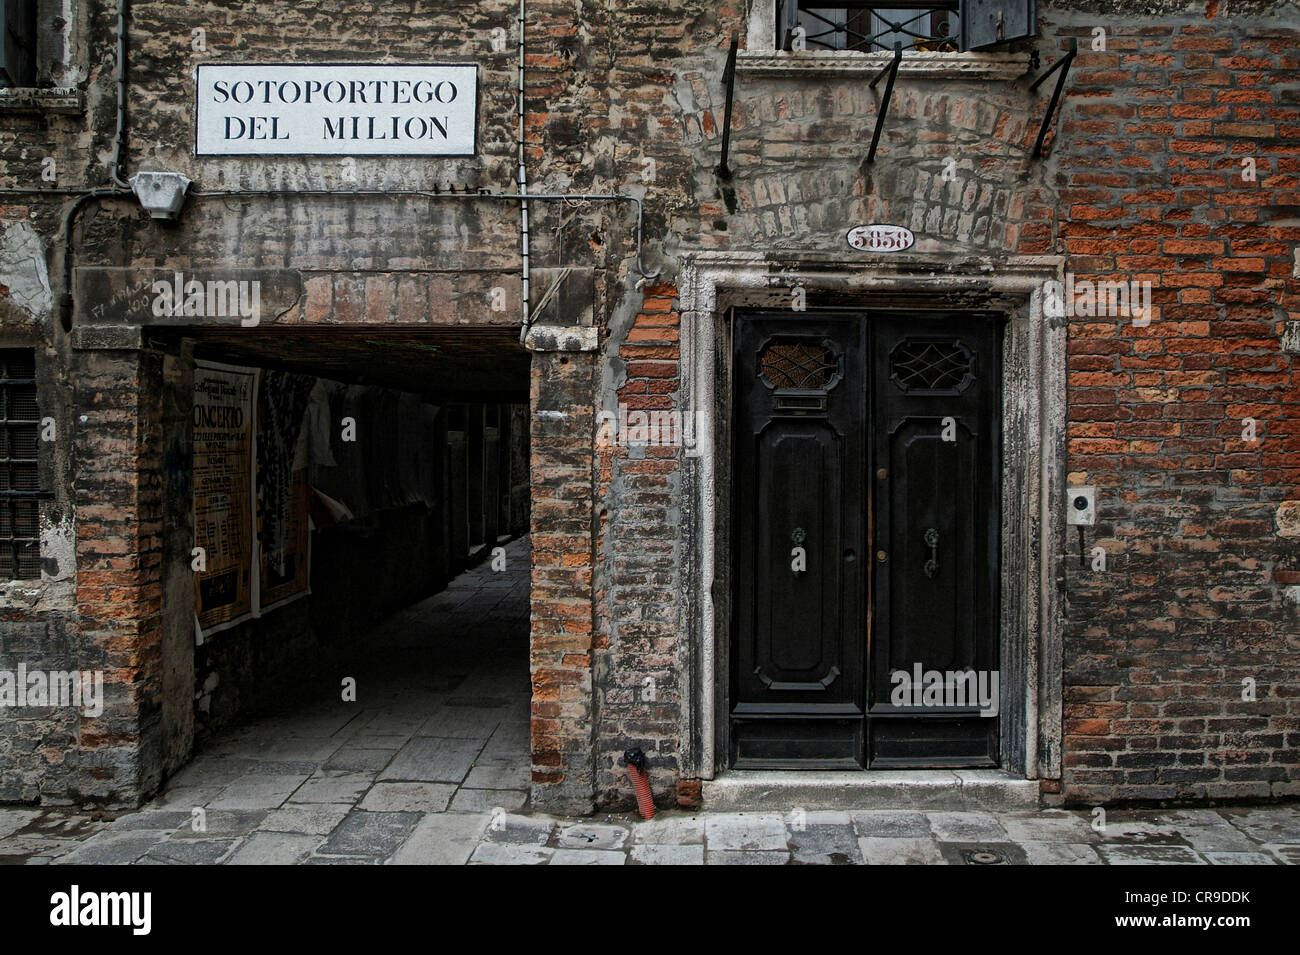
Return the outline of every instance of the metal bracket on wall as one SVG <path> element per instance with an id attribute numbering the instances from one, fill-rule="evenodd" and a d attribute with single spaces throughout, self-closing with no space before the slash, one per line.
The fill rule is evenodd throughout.
<path id="1" fill-rule="evenodd" d="M 1068 52 L 1036 80 L 1029 89 L 1033 91 L 1055 72 L 1061 71 L 1036 141 L 1032 155 L 1035 159 L 1041 156 L 1043 144 L 1051 121 L 1059 103 L 1070 66 L 1077 53 L 1078 42 L 1076 38 L 1071 38 Z"/>
<path id="2" fill-rule="evenodd" d="M 873 163 L 876 153 L 879 140 L 892 98 L 892 94 L 902 55 L 902 42 L 896 41 L 894 45 L 894 56 L 891 62 L 881 69 L 869 85 L 872 90 L 887 73 L 888 79 L 883 97 L 880 106 L 874 131 L 867 159 L 867 163 Z"/>
<path id="3" fill-rule="evenodd" d="M 731 39 L 727 63 L 723 80 L 726 92 L 724 120 L 722 131 L 721 154 L 721 160 L 715 172 L 722 178 L 729 180 L 732 174 L 728 165 L 734 86 L 736 63 L 738 48 L 738 36 L 733 32 Z"/>

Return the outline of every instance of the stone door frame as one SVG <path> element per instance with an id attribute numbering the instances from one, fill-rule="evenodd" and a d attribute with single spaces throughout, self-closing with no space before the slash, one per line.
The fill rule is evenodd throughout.
<path id="1" fill-rule="evenodd" d="M 685 583 L 680 626 L 690 645 L 690 674 L 682 683 L 690 725 L 683 757 L 683 775 L 712 780 L 725 767 L 730 608 L 730 312 L 737 307 L 791 308 L 793 288 L 804 288 L 810 309 L 822 301 L 842 307 L 925 306 L 1004 313 L 1008 318 L 1003 348 L 1001 542 L 1001 758 L 1004 771 L 1027 779 L 1061 777 L 1062 613 L 1056 560 L 1064 553 L 1066 326 L 1064 318 L 1044 318 L 1041 291 L 1047 281 L 1063 281 L 1065 258 L 1058 256 L 1014 256 L 997 259 L 968 255 L 861 256 L 817 253 L 700 252 L 685 257 L 679 278 L 682 415 L 694 422 L 694 439 L 683 458 L 681 542 Z"/>

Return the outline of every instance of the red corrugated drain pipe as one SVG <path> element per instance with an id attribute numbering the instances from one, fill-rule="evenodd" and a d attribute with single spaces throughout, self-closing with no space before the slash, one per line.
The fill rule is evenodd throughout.
<path id="1" fill-rule="evenodd" d="M 624 758 L 634 789 L 639 811 L 644 819 L 652 819 L 655 815 L 655 809 L 648 776 L 645 769 L 646 759 L 645 755 L 641 749 L 635 748 L 625 751 Z"/>

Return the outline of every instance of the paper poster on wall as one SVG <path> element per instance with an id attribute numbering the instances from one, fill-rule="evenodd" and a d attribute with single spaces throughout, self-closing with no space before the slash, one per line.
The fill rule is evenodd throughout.
<path id="1" fill-rule="evenodd" d="M 256 487 L 259 557 L 259 612 L 306 594 L 309 586 L 309 562 L 310 534 L 306 461 L 297 460 L 300 433 L 316 380 L 312 377 L 271 370 L 262 372 L 257 395 L 256 459 Z"/>
<path id="2" fill-rule="evenodd" d="M 196 547 L 203 547 L 205 569 L 195 572 L 195 608 L 199 628 L 204 632 L 245 619 L 253 610 L 252 470 L 253 404 L 256 375 L 255 371 L 199 362 L 195 369 L 193 419 L 193 520 Z"/>
<path id="3" fill-rule="evenodd" d="M 299 469 L 292 473 L 287 507 L 285 515 L 285 544 L 274 553 L 268 549 L 261 550 L 259 610 L 264 611 L 308 592 L 310 556 L 309 496 L 306 469 Z"/>

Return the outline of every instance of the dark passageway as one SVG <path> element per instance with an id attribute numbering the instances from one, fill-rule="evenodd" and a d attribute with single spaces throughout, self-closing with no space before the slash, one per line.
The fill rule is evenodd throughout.
<path id="1" fill-rule="evenodd" d="M 321 668 L 338 673 L 337 690 L 326 700 L 318 691 L 328 680 L 310 680 L 310 691 L 291 695 L 265 713 L 216 734 L 147 809 L 174 814 L 180 829 L 148 852 L 157 861 L 295 862 L 319 858 L 323 862 L 367 862 L 386 856 L 409 837 L 424 813 L 464 814 L 467 827 L 481 814 L 524 807 L 529 782 L 528 539 L 524 536 L 505 546 L 505 568 L 495 571 L 491 559 L 458 576 L 442 592 L 390 616 Z M 200 808 L 207 830 L 198 833 L 184 823 Z M 343 701 L 343 679 L 356 679 L 356 702 Z"/>

